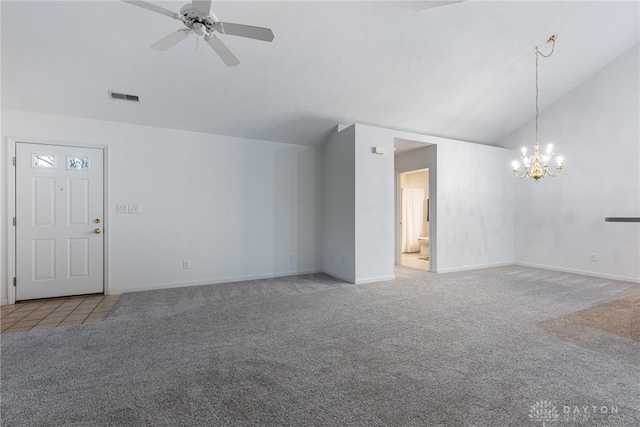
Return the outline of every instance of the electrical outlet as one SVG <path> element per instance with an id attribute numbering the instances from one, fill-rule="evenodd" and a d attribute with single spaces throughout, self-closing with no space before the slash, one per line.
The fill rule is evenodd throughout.
<path id="1" fill-rule="evenodd" d="M 293 253 L 290 253 L 289 260 L 290 261 L 294 261 L 295 258 Z"/>
<path id="2" fill-rule="evenodd" d="M 477 252 L 479 256 L 482 256 L 483 255 L 483 251 L 482 248 L 478 248 L 478 251 Z"/>
<path id="3" fill-rule="evenodd" d="M 126 204 L 116 204 L 116 213 L 128 213 L 128 205 Z"/>
<path id="4" fill-rule="evenodd" d="M 183 262 L 183 269 L 190 269 L 191 267 L 191 263 L 189 259 L 184 259 Z"/>
<path id="5" fill-rule="evenodd" d="M 129 204 L 128 207 L 128 213 L 131 214 L 140 214 L 140 205 L 138 204 Z"/>
<path id="6" fill-rule="evenodd" d="M 593 253 L 591 253 L 590 256 L 590 262 L 597 262 L 597 255 Z"/>
<path id="7" fill-rule="evenodd" d="M 344 261 L 344 257 L 341 257 L 341 263 L 343 266 L 345 262 Z"/>

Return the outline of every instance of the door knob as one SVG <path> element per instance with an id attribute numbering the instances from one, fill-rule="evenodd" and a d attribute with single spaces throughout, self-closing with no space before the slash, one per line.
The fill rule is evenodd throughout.
<path id="1" fill-rule="evenodd" d="M 95 235 L 96 234 L 100 234 L 101 233 L 101 229 L 97 228 L 94 230 Z"/>

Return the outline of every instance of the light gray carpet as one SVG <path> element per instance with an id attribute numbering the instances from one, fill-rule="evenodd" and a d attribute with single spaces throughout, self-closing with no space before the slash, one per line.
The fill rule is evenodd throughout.
<path id="1" fill-rule="evenodd" d="M 542 426 L 542 422 L 529 417 L 536 402 L 546 401 L 555 407 L 555 422 L 546 425 L 569 426 L 640 426 L 640 343 L 599 330 L 583 330 L 608 345 L 586 346 L 554 335 L 537 326 L 540 322 L 599 304 L 640 293 L 640 285 L 521 267 L 506 267 L 438 275 L 399 266 L 395 281 L 354 286 L 322 274 L 128 294 L 123 295 L 109 318 L 104 322 L 8 335 L 1 338 L 1 425 L 12 426 L 64 425 L 85 426 L 467 426 Z"/>

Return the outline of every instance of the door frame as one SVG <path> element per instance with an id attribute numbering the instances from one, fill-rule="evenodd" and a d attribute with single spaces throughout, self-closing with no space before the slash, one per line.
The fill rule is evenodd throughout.
<path id="1" fill-rule="evenodd" d="M 402 253 L 401 250 L 401 227 L 400 223 L 401 213 L 401 174 L 426 169 L 429 169 L 429 214 L 430 218 L 429 223 L 429 272 L 437 272 L 437 233 L 436 229 L 437 219 L 436 215 L 437 209 L 437 187 L 435 170 L 431 162 L 425 162 L 409 168 L 395 169 L 395 212 L 394 216 L 395 220 L 394 228 L 395 232 L 395 264 L 400 266 Z"/>
<path id="2" fill-rule="evenodd" d="M 104 232 L 103 243 L 103 288 L 105 296 L 110 294 L 109 273 L 108 263 L 109 257 L 109 194 L 108 190 L 109 182 L 109 150 L 107 145 L 96 145 L 63 141 L 28 138 L 7 137 L 7 175 L 6 179 L 7 209 L 7 245 L 6 249 L 7 257 L 6 288 L 7 304 L 16 304 L 16 290 L 12 283 L 16 275 L 16 251 L 17 247 L 16 228 L 12 223 L 16 213 L 16 166 L 12 161 L 16 154 L 16 144 L 21 143 L 99 149 L 103 150 L 103 208 L 104 212 L 103 227 Z"/>

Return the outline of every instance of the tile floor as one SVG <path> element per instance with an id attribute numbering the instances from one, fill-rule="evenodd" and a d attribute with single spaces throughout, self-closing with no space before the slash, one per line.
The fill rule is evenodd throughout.
<path id="1" fill-rule="evenodd" d="M 402 253 L 401 260 L 401 265 L 409 267 L 428 271 L 430 266 L 429 260 L 419 259 L 425 257 L 425 255 L 421 255 L 419 251 L 414 253 Z"/>
<path id="2" fill-rule="evenodd" d="M 118 299 L 120 295 L 87 295 L 64 298 L 57 298 L 27 301 L 0 307 L 0 330 L 2 334 L 27 331 L 33 329 L 52 328 L 58 326 L 78 325 L 84 323 L 100 321 L 106 318 Z"/>

